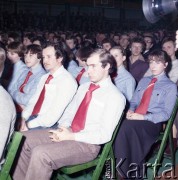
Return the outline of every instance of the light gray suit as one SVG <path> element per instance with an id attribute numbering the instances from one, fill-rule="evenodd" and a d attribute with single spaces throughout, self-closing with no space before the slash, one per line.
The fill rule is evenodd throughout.
<path id="1" fill-rule="evenodd" d="M 14 125 L 16 117 L 16 112 L 15 107 L 13 101 L 10 96 L 2 86 L 0 84 L 0 169 L 2 164 L 4 160 L 3 154 L 6 144 L 8 143 L 11 136 L 14 130 Z"/>

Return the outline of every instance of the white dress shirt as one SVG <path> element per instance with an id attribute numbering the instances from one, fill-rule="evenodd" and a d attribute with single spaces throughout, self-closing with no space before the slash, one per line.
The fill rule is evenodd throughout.
<path id="1" fill-rule="evenodd" d="M 102 144 L 107 142 L 110 141 L 114 130 L 118 122 L 125 107 L 125 105 L 126 101 L 124 96 L 111 81 L 110 77 L 109 77 L 99 83 L 100 88 L 96 89 L 92 94 L 92 98 L 88 108 L 86 120 L 85 124 L 85 128 L 79 132 L 75 133 L 75 140 L 78 141 L 93 144 Z M 59 126 L 70 127 L 76 113 L 89 87 L 90 83 L 85 83 L 80 86 L 74 98 L 66 110 L 61 118 L 58 122 Z"/>
<path id="2" fill-rule="evenodd" d="M 4 155 L 3 157 L 4 149 L 6 149 L 6 146 L 9 141 L 12 134 L 14 130 L 14 126 L 16 118 L 16 112 L 14 104 L 12 98 L 10 96 L 0 84 L 0 87 L 0 122 L 0 157 L 0 168 L 1 170 L 1 165 L 4 161 Z"/>
<path id="3" fill-rule="evenodd" d="M 26 71 L 28 71 L 28 67 L 20 60 L 14 64 L 13 67 L 13 71 L 12 78 L 8 87 L 8 91 L 12 96 L 12 92 L 14 91 L 14 86 L 16 85 L 17 81 L 23 72 L 24 73 Z"/>
<path id="4" fill-rule="evenodd" d="M 45 74 L 41 79 L 37 87 L 37 90 L 34 95 L 30 100 L 26 107 L 22 113 L 22 116 L 26 121 L 31 115 L 34 107 L 39 97 L 44 86 L 45 85 L 45 97 L 42 106 L 38 115 L 36 118 L 28 122 L 28 127 L 30 128 L 43 127 L 50 127 L 54 125 L 56 123 L 63 113 L 65 109 L 72 99 L 77 89 L 77 84 L 75 80 L 70 74 L 67 70 L 66 71 L 62 65 L 53 75 L 52 74 L 53 78 L 49 83 L 49 84 L 44 84 L 47 79 L 50 73 Z"/>

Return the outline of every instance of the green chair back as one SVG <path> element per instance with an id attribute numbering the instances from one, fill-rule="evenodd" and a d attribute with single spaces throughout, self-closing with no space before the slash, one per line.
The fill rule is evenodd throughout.
<path id="1" fill-rule="evenodd" d="M 95 168 L 92 174 L 92 180 L 97 180 L 99 179 L 104 166 L 106 161 L 109 160 L 111 160 L 111 177 L 109 178 L 115 178 L 115 159 L 112 146 L 118 130 L 121 124 L 122 118 L 124 113 L 123 113 L 120 119 L 118 124 L 115 129 L 111 140 L 103 146 L 103 147 L 100 154 L 99 154 L 97 158 L 93 160 L 86 163 L 80 164 L 79 165 L 67 166 L 59 169 L 57 173 L 58 173 L 56 180 L 57 179 L 65 179 L 61 177 L 61 172 L 68 175 L 71 174 L 84 170 L 86 170 L 92 167 L 96 167 Z"/>
<path id="2" fill-rule="evenodd" d="M 149 162 L 148 160 L 148 164 L 152 164 L 152 166 L 149 165 L 149 166 L 147 173 L 148 177 L 149 175 L 149 179 L 154 179 L 156 176 L 160 166 L 161 162 L 163 159 L 163 157 L 167 158 L 171 158 L 172 165 L 174 168 L 175 164 L 175 155 L 173 143 L 172 128 L 176 115 L 178 107 L 178 98 L 176 99 L 176 103 L 175 105 L 172 113 L 171 116 L 167 122 L 165 130 L 162 132 L 160 132 L 160 134 L 156 142 L 161 142 L 159 149 L 154 157 L 154 161 L 153 163 L 153 158 L 150 158 Z M 169 142 L 169 145 L 171 153 L 169 157 L 165 154 L 164 153 L 166 147 L 168 142 Z M 151 170 L 151 175 L 148 174 L 148 170 L 150 172 Z"/>
<path id="3" fill-rule="evenodd" d="M 5 163 L 4 163 L 0 172 L 0 180 L 8 180 L 6 179 L 10 180 L 11 179 L 10 175 L 10 171 L 16 155 L 18 149 L 22 138 L 22 134 L 19 132 L 14 132 L 9 143 L 7 147 L 7 154 L 5 158 Z"/>

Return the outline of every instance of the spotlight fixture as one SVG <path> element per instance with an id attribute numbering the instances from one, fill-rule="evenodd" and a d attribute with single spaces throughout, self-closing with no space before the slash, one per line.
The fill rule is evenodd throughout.
<path id="1" fill-rule="evenodd" d="M 172 20 L 176 19 L 178 12 L 178 0 L 143 0 L 142 3 L 142 7 L 145 17 L 149 23 L 154 23 L 158 21 L 163 17 L 168 14 L 171 14 L 172 18 Z"/>

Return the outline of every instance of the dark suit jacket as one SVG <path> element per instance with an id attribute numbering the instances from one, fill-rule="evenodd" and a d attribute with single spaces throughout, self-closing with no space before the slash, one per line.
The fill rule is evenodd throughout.
<path id="1" fill-rule="evenodd" d="M 7 91 L 7 88 L 11 79 L 13 70 L 13 66 L 9 60 L 7 58 L 5 62 L 4 70 L 1 77 L 0 78 L 0 83 Z"/>

